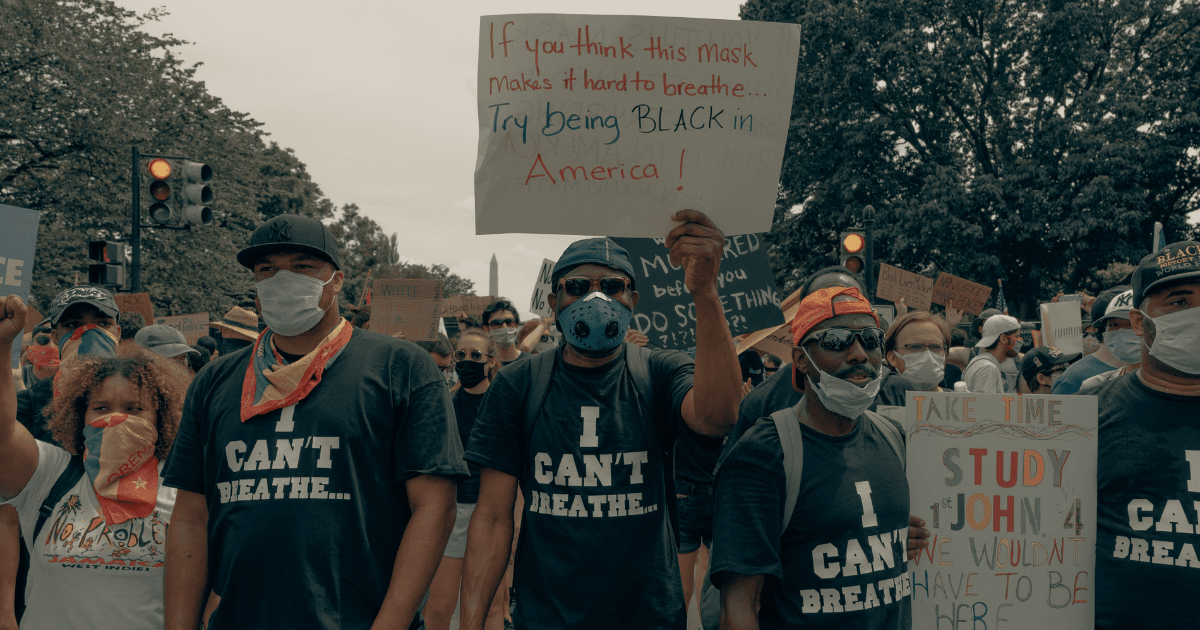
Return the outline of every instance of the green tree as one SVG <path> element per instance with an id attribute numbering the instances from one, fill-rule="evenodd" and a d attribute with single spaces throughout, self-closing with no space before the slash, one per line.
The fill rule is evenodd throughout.
<path id="1" fill-rule="evenodd" d="M 982 0 L 750 0 L 741 8 L 742 19 L 801 23 L 802 41 L 792 116 L 773 231 L 768 238 L 780 285 L 790 291 L 806 273 L 833 262 L 838 230 L 857 222 L 860 207 L 871 203 L 877 210 L 875 259 L 932 276 L 942 270 L 994 286 L 1002 278 L 1013 310 L 1028 318 L 1037 302 L 1060 290 L 1075 291 L 1113 263 L 1134 263 L 1149 251 L 1152 222 L 1162 221 L 1172 241 L 1193 235 L 1185 215 L 1200 208 L 1200 11 L 1196 2 L 1149 0 L 1139 3 L 1066 2 L 1059 0 L 1007 3 Z"/>
<path id="2" fill-rule="evenodd" d="M 181 231 L 149 229 L 142 231 L 142 279 L 160 313 L 219 312 L 242 300 L 251 286 L 251 276 L 235 262 L 235 253 L 248 242 L 249 232 L 264 219 L 287 211 L 329 220 L 334 209 L 292 151 L 266 141 L 258 123 L 246 114 L 232 111 L 195 79 L 196 66 L 185 65 L 176 54 L 184 42 L 170 36 L 149 36 L 141 27 L 161 17 L 159 10 L 137 15 L 106 0 L 4 0 L 0 13 L 0 121 L 0 202 L 42 211 L 33 287 L 34 302 L 44 304 L 86 270 L 86 242 L 93 239 L 127 240 L 130 234 L 131 146 L 139 146 L 143 152 L 188 156 L 211 164 L 214 171 L 214 227 Z"/>

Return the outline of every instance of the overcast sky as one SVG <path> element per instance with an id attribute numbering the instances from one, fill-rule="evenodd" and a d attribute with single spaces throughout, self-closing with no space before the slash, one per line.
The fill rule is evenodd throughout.
<path id="1" fill-rule="evenodd" d="M 401 257 L 411 262 L 448 265 L 455 273 L 474 281 L 478 295 L 488 290 L 488 263 L 494 252 L 499 260 L 499 293 L 526 308 L 542 258 L 556 259 L 575 237 L 518 234 L 475 236 L 473 178 L 478 138 L 476 87 L 478 19 L 483 14 L 589 12 L 542 0 L 405 0 L 401 1 L 227 0 L 188 1 L 116 0 L 119 5 L 141 12 L 163 5 L 171 15 L 146 28 L 154 33 L 171 33 L 192 43 L 178 52 L 186 62 L 202 62 L 197 77 L 232 109 L 245 112 L 263 124 L 271 139 L 295 150 L 327 197 L 337 204 L 356 203 L 388 233 L 398 232 Z M 657 0 L 652 3 L 612 0 L 603 4 L 605 14 L 737 19 L 738 2 L 728 0 Z"/>

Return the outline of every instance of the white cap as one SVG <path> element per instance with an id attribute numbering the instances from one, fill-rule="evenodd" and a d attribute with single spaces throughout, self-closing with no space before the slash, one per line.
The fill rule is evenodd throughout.
<path id="1" fill-rule="evenodd" d="M 1129 319 L 1129 312 L 1133 307 L 1133 291 L 1130 289 L 1119 294 L 1112 299 L 1107 306 L 1104 315 L 1100 318 L 1092 322 L 1092 326 L 1098 328 L 1108 319 Z"/>
<path id="2" fill-rule="evenodd" d="M 1019 331 L 1021 328 L 1020 322 L 1015 318 L 1007 315 L 993 315 L 984 322 L 981 339 L 976 345 L 976 347 L 986 348 L 992 346 L 997 340 L 1000 335 Z"/>

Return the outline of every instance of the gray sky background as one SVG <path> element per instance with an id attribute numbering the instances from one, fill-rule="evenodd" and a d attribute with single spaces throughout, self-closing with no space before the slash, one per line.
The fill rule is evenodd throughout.
<path id="1" fill-rule="evenodd" d="M 146 29 L 155 34 L 169 33 L 193 43 L 178 51 L 186 63 L 202 62 L 197 77 L 232 109 L 247 113 L 263 124 L 271 139 L 295 150 L 327 197 L 337 204 L 356 203 L 388 233 L 398 232 L 401 257 L 411 262 L 448 265 L 456 273 L 475 282 L 477 294 L 487 294 L 488 264 L 493 252 L 499 259 L 499 293 L 526 308 L 542 258 L 556 259 L 575 237 L 520 234 L 475 236 L 473 178 L 478 138 L 476 87 L 479 16 L 512 13 L 593 12 L 590 5 L 534 0 L 404 0 L 400 1 L 232 0 L 183 1 L 116 0 L 119 5 L 140 12 L 163 6 L 171 15 Z M 603 4 L 605 14 L 737 19 L 737 0 L 611 0 Z"/>

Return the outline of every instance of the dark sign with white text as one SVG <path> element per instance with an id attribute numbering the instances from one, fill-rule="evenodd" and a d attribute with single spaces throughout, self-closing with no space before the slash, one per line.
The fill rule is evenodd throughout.
<path id="1" fill-rule="evenodd" d="M 628 251 L 635 271 L 635 282 L 640 298 L 635 309 L 632 326 L 649 338 L 651 344 L 668 349 L 688 349 L 696 346 L 694 302 L 685 285 L 684 268 L 671 265 L 664 239 L 614 238 L 616 242 Z M 727 236 L 717 286 L 731 334 L 735 336 L 783 323 L 784 319 L 772 271 L 768 260 L 766 244 L 761 234 Z"/>

